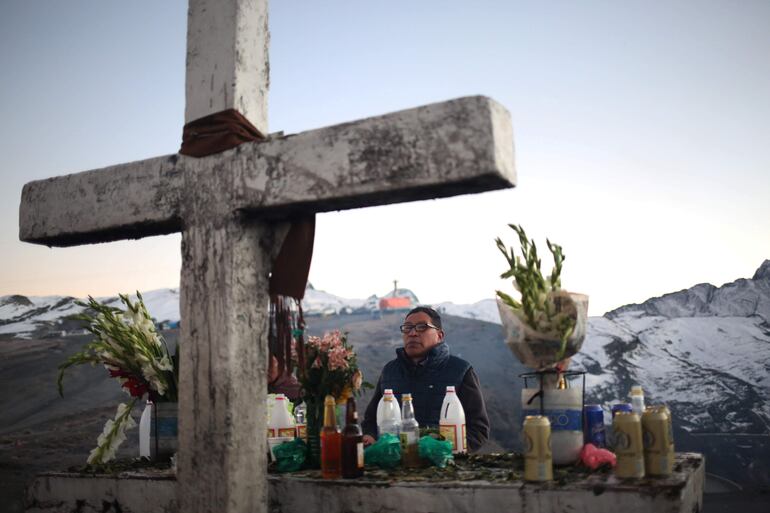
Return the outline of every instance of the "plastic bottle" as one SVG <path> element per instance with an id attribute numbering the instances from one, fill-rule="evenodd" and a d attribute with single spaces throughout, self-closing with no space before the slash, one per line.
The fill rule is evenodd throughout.
<path id="1" fill-rule="evenodd" d="M 355 478 L 363 476 L 364 468 L 364 456 L 363 437 L 362 430 L 359 424 L 356 406 L 355 399 L 351 397 L 347 399 L 346 420 L 345 426 L 342 432 L 342 478 Z"/>
<path id="2" fill-rule="evenodd" d="M 420 466 L 419 448 L 419 425 L 415 418 L 411 394 L 405 393 L 402 396 L 402 420 L 400 436 L 403 457 L 402 460 L 405 467 L 410 468 L 415 468 Z"/>
<path id="3" fill-rule="evenodd" d="M 395 399 L 392 389 L 385 389 L 383 395 L 380 400 L 378 404 L 376 419 L 378 429 L 378 433 L 380 433 L 380 427 L 383 421 L 383 410 L 385 402 L 385 397 L 390 396 Z M 399 421 L 401 420 L 401 416 L 400 409 L 396 406 L 396 411 Z"/>
<path id="4" fill-rule="evenodd" d="M 288 400 L 284 394 L 276 394 L 268 425 L 268 437 L 294 437 L 296 433 L 296 429 L 295 422 L 288 409 Z"/>
<path id="5" fill-rule="evenodd" d="M 383 395 L 382 423 L 377 427 L 380 435 L 387 433 L 399 437 L 401 426 L 400 412 L 396 401 L 392 393 Z"/>
<path id="6" fill-rule="evenodd" d="M 306 420 L 306 405 L 304 402 L 295 407 L 294 414 L 296 430 L 296 437 L 307 441 Z"/>
<path id="7" fill-rule="evenodd" d="M 336 421 L 336 403 L 333 396 L 327 395 L 324 402 L 324 424 L 320 434 L 321 450 L 321 463 L 322 477 L 325 479 L 336 479 L 341 477 L 341 434 Z"/>
<path id="8" fill-rule="evenodd" d="M 645 408 L 645 403 L 643 390 L 640 385 L 635 385 L 631 387 L 630 400 L 631 398 L 632 411 L 641 417 L 644 412 Z"/>
<path id="9" fill-rule="evenodd" d="M 453 453 L 463 453 L 467 452 L 466 432 L 466 427 L 464 410 L 460 401 L 455 392 L 455 386 L 447 386 L 446 394 L 442 405 L 439 426 L 441 435 L 452 443 L 453 449 Z"/>

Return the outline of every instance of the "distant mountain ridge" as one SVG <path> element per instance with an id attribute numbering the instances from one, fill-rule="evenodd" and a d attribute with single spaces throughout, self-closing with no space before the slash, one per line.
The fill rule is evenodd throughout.
<path id="1" fill-rule="evenodd" d="M 699 284 L 687 289 L 650 299 L 643 303 L 626 305 L 605 314 L 610 319 L 618 318 L 625 312 L 643 312 L 647 315 L 658 315 L 670 318 L 683 317 L 729 316 L 746 317 L 756 315 L 770 322 L 770 260 L 765 260 L 751 279 L 740 279 L 720 287 L 705 283 Z"/>
<path id="2" fill-rule="evenodd" d="M 50 296 L 28 297 L 20 295 L 0 296 L 0 336 L 19 338 L 39 338 L 53 332 L 61 332 L 73 323 L 65 323 L 67 318 L 84 310 L 76 304 L 77 298 L 66 296 Z M 313 316 L 364 313 L 372 313 L 379 310 L 379 298 L 393 297 L 394 291 L 390 291 L 381 296 L 372 295 L 365 299 L 353 299 L 340 297 L 324 291 L 315 289 L 309 284 L 302 302 L 304 315 Z M 155 290 L 142 293 L 144 302 L 152 316 L 158 323 L 179 321 L 179 289 L 172 288 Z M 494 300 L 488 299 L 469 305 L 456 305 L 450 302 L 435 305 L 438 309 L 451 315 L 499 323 L 499 317 Z M 400 288 L 394 293 L 412 298 L 413 303 L 417 305 L 417 296 L 409 289 Z M 116 296 L 95 298 L 105 304 L 117 304 L 120 299 Z"/>
<path id="3" fill-rule="evenodd" d="M 33 296 L 12 295 L 0 297 L 0 338 L 41 338 L 55 334 L 59 334 L 80 327 L 80 323 L 71 321 L 70 317 L 81 312 L 85 309 L 76 304 L 77 298 L 69 296 Z M 179 289 L 160 289 L 142 293 L 144 302 L 151 314 L 158 322 L 179 320 Z M 114 305 L 121 304 L 118 296 L 95 298 L 103 304 Z"/>

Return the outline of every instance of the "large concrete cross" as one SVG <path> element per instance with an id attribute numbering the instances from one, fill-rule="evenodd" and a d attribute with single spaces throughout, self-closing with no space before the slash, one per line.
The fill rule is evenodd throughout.
<path id="1" fill-rule="evenodd" d="M 52 246 L 69 246 L 182 231 L 180 420 L 178 464 L 178 500 L 180 511 L 253 512 L 267 509 L 265 422 L 268 286 L 271 265 L 288 227 L 287 219 L 298 213 L 319 212 L 465 194 L 513 186 L 515 177 L 510 116 L 500 105 L 485 97 L 469 97 L 293 135 L 274 137 L 200 159 L 176 154 L 27 183 L 23 189 L 20 210 L 20 240 Z M 186 122 L 232 107 L 267 134 L 268 47 L 267 0 L 189 0 L 186 88 Z"/>

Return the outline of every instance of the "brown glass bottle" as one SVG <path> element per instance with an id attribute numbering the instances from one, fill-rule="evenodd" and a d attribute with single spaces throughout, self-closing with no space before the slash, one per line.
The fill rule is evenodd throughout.
<path id="1" fill-rule="evenodd" d="M 355 478 L 363 476 L 364 470 L 364 455 L 362 430 L 358 422 L 358 418 L 356 404 L 354 398 L 350 397 L 347 402 L 346 423 L 342 433 L 342 476 L 345 478 Z"/>
<path id="2" fill-rule="evenodd" d="M 327 395 L 324 402 L 324 424 L 320 433 L 321 451 L 321 463 L 322 477 L 325 479 L 337 479 L 341 477 L 341 434 L 337 425 L 335 411 L 335 401 L 332 395 Z"/>

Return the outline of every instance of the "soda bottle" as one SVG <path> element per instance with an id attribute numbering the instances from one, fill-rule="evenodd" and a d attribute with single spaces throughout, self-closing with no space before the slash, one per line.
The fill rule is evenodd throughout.
<path id="1" fill-rule="evenodd" d="M 384 400 L 382 418 L 382 423 L 379 427 L 379 432 L 380 436 L 385 433 L 391 434 L 399 438 L 399 435 L 401 426 L 400 413 L 396 400 L 392 394 L 386 394 L 383 398 Z"/>
<path id="2" fill-rule="evenodd" d="M 405 393 L 402 396 L 402 420 L 400 436 L 402 451 L 402 460 L 405 467 L 410 468 L 415 468 L 420 466 L 419 448 L 419 425 L 415 418 L 411 394 Z"/>
<path id="3" fill-rule="evenodd" d="M 322 477 L 325 479 L 336 479 L 341 477 L 341 435 L 336 421 L 335 408 L 335 400 L 333 396 L 327 395 L 324 402 L 324 424 L 320 433 L 321 451 L 321 463 Z"/>
<path id="4" fill-rule="evenodd" d="M 346 422 L 342 434 L 342 477 L 347 478 L 355 478 L 363 476 L 364 466 L 364 459 L 363 436 L 361 428 L 358 421 L 358 417 L 355 399 L 351 397 L 347 399 Z"/>
<path id="5" fill-rule="evenodd" d="M 444 438 L 452 443 L 453 449 L 453 453 L 463 453 L 467 452 L 466 434 L 466 426 L 464 410 L 460 401 L 455 392 L 455 386 L 447 386 L 446 390 L 446 394 L 442 405 L 439 424 L 440 433 Z"/>

